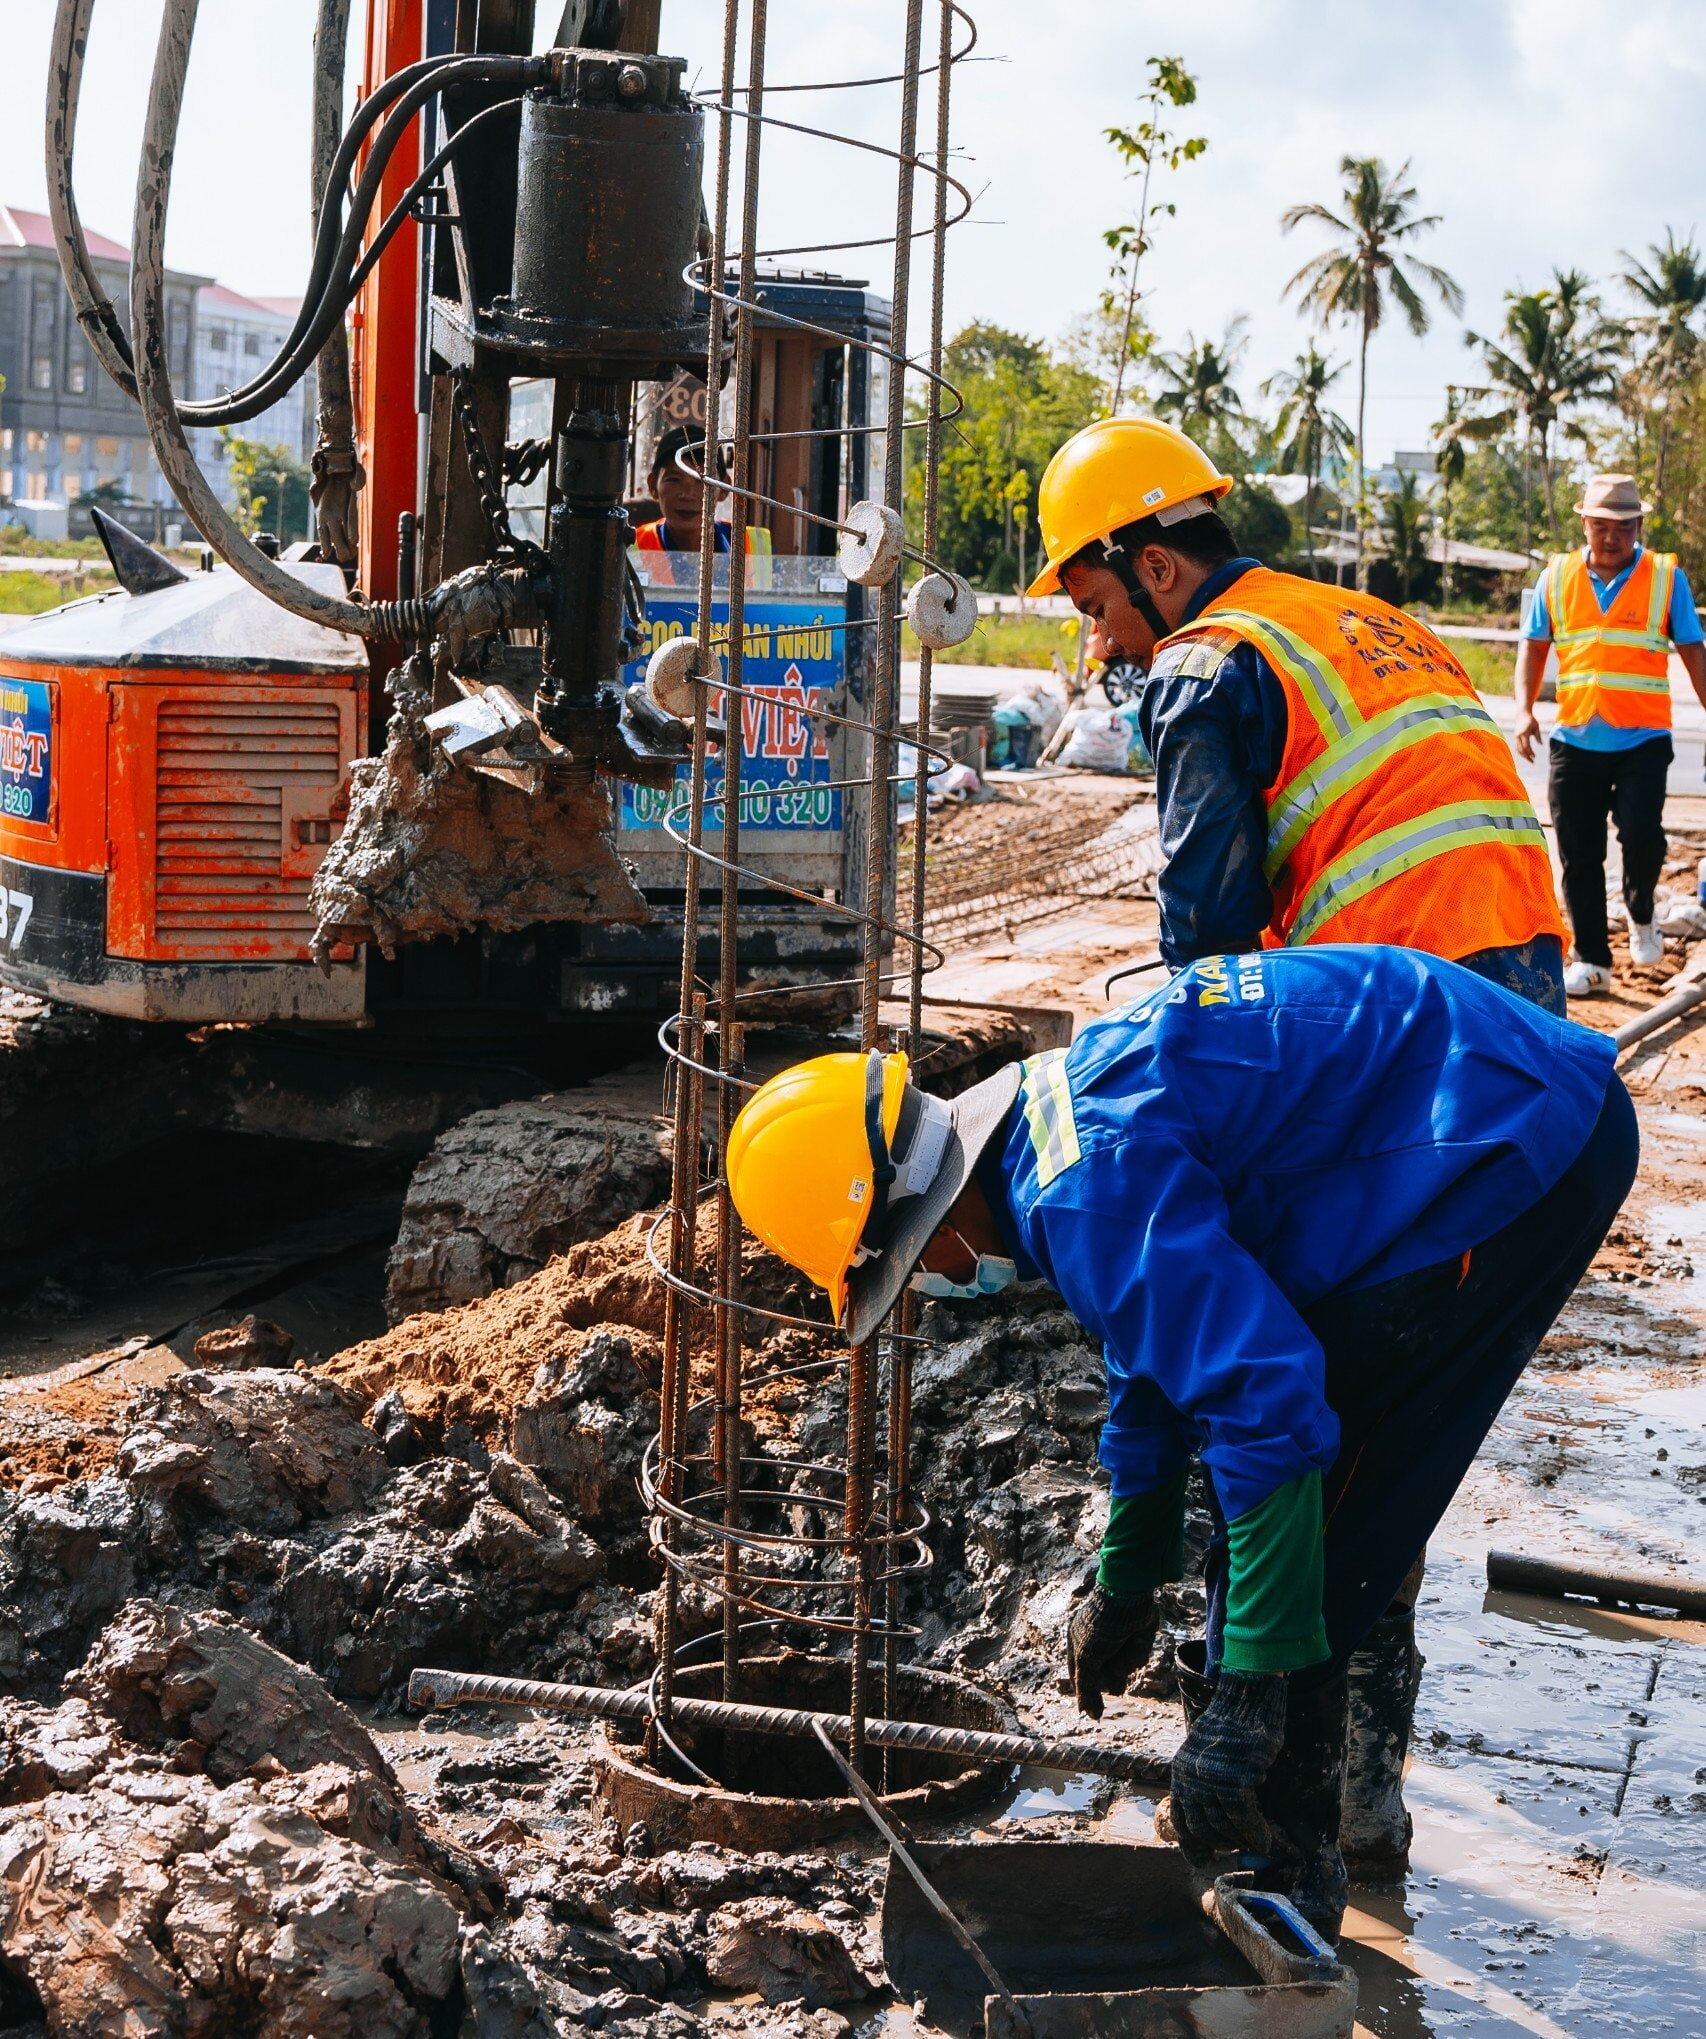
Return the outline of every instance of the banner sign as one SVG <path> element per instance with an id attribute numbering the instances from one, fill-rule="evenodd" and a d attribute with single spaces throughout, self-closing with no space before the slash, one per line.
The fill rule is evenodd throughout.
<path id="1" fill-rule="evenodd" d="M 832 832 L 842 826 L 842 790 L 833 786 L 828 724 L 812 721 L 806 711 L 831 707 L 845 670 L 845 638 L 843 605 L 836 600 L 792 601 L 747 598 L 741 709 L 742 756 L 740 822 L 743 830 Z M 667 639 L 693 633 L 697 623 L 696 603 L 648 590 L 644 647 L 623 674 L 629 684 L 638 683 L 650 654 Z M 680 817 L 673 826 L 684 835 L 688 767 L 680 767 L 674 790 L 656 790 L 623 783 L 621 822 L 626 828 L 658 830 L 674 805 Z M 720 750 L 708 757 L 706 828 L 721 830 L 724 775 Z M 723 619 L 712 627 L 715 646 L 727 645 L 726 606 L 718 604 Z M 721 715 L 725 701 L 718 689 L 712 694 L 713 713 Z"/>
<path id="2" fill-rule="evenodd" d="M 0 816 L 45 825 L 50 821 L 52 784 L 53 686 L 49 683 L 0 675 Z"/>

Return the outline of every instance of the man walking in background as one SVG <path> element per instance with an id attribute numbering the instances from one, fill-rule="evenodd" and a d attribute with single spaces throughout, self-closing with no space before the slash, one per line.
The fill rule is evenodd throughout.
<path id="1" fill-rule="evenodd" d="M 1575 997 L 1605 993 L 1612 974 L 1604 887 L 1608 813 L 1615 821 L 1622 854 L 1631 962 L 1650 966 L 1662 958 L 1663 940 L 1653 925 L 1654 893 L 1666 852 L 1663 817 L 1667 772 L 1672 759 L 1669 654 L 1675 648 L 1702 703 L 1706 705 L 1706 647 L 1688 580 L 1672 555 L 1649 552 L 1641 542 L 1647 505 L 1628 474 L 1592 476 L 1576 508 L 1587 539 L 1582 551 L 1554 556 L 1531 594 L 1516 682 L 1516 742 L 1525 760 L 1533 758 L 1540 731 L 1535 707 L 1550 645 L 1558 649 L 1558 713 L 1550 744 L 1550 802 L 1577 959 L 1566 969 L 1566 990 Z"/>

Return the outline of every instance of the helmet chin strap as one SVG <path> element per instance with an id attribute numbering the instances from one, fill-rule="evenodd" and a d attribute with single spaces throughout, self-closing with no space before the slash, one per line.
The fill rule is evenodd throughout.
<path id="1" fill-rule="evenodd" d="M 1171 628 L 1159 610 L 1151 593 L 1141 582 L 1133 562 L 1124 550 L 1108 541 L 1103 541 L 1104 563 L 1120 582 L 1133 606 L 1141 616 L 1158 642 L 1170 634 Z"/>

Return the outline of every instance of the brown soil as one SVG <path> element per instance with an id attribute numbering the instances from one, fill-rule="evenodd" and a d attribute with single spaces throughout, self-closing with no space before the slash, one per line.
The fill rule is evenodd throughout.
<path id="1" fill-rule="evenodd" d="M 96 1478 L 111 1466 L 130 1424 L 139 1392 L 185 1370 L 183 1364 L 167 1346 L 104 1352 L 50 1375 L 0 1387 L 0 1487 L 40 1491 L 74 1480 Z"/>
<path id="2" fill-rule="evenodd" d="M 654 1386 L 660 1377 L 666 1288 L 647 1258 L 647 1242 L 657 1215 L 646 1211 L 597 1240 L 569 1249 L 532 1277 L 480 1300 L 441 1313 L 411 1317 L 386 1334 L 336 1355 L 319 1370 L 372 1404 L 393 1389 L 414 1422 L 439 1437 L 461 1422 L 486 1444 L 506 1442 L 513 1412 L 530 1398 L 540 1367 L 572 1360 L 598 1331 L 626 1334 Z M 763 1307 L 804 1312 L 810 1308 L 800 1277 L 748 1243 L 743 1260 L 743 1293 Z M 709 1312 L 694 1310 L 689 1326 L 696 1368 L 711 1359 Z M 816 1343 L 809 1333 L 784 1329 L 767 1342 L 771 1360 Z M 773 1328 L 753 1319 L 749 1342 L 764 1344 Z M 714 1220 L 707 1214 L 701 1222 L 701 1247 L 714 1240 Z M 701 1286 L 712 1285 L 713 1269 L 703 1258 L 696 1278 Z M 667 1250 L 667 1230 L 658 1229 L 658 1251 Z"/>

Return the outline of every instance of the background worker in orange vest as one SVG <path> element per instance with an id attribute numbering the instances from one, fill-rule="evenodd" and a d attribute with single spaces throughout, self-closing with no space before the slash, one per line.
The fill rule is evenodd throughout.
<path id="1" fill-rule="evenodd" d="M 1373 597 L 1272 571 L 1241 554 L 1215 503 L 1233 485 L 1183 433 L 1154 419 L 1115 419 L 1084 428 L 1053 457 L 1039 491 L 1039 523 L 1048 561 L 1028 592 L 1034 597 L 1062 586 L 1109 644 L 1148 667 L 1139 716 L 1155 765 L 1165 867 L 1158 883 L 1163 955 L 1174 968 L 1208 955 L 1319 941 L 1383 942 L 1427 950 L 1460 963 L 1559 1014 L 1564 1010 L 1562 929 L 1545 838 L 1504 741 L 1454 657 L 1424 625 Z"/>
<path id="2" fill-rule="evenodd" d="M 1186 435 L 1154 419 L 1114 419 L 1084 428 L 1053 456 L 1039 490 L 1039 525 L 1047 562 L 1028 592 L 1033 598 L 1063 587 L 1107 644 L 1147 667 L 1138 714 L 1155 766 L 1164 869 L 1157 883 L 1163 956 L 1175 970 L 1211 955 L 1314 943 L 1376 943 L 1423 950 L 1456 962 L 1556 1015 L 1565 1013 L 1562 928 L 1545 837 L 1504 739 L 1448 649 L 1416 620 L 1367 595 L 1275 572 L 1242 554 L 1214 505 L 1233 485 Z M 1400 1791 L 1422 1661 L 1414 1641 L 1420 1562 L 1350 1663 L 1351 1737 L 1342 1840 L 1347 1860 L 1364 1875 L 1397 1869 L 1407 1859 L 1410 1825 Z M 1073 1618 L 1074 1655 L 1118 1667 L 1123 1609 L 1104 1595 Z"/>
<path id="3" fill-rule="evenodd" d="M 1603 994 L 1611 981 L 1605 883 L 1608 812 L 1615 820 L 1622 853 L 1631 960 L 1641 966 L 1659 962 L 1664 944 L 1653 924 L 1654 893 L 1666 852 L 1663 817 L 1667 772 L 1672 759 L 1669 654 L 1675 648 L 1701 701 L 1706 704 L 1706 646 L 1687 577 L 1672 556 L 1650 552 L 1641 543 L 1646 505 L 1630 475 L 1592 476 L 1578 504 L 1587 543 L 1581 551 L 1554 556 L 1530 598 L 1516 686 L 1516 741 L 1524 758 L 1532 758 L 1541 733 L 1535 707 L 1550 645 L 1558 647 L 1558 713 L 1550 744 L 1550 803 L 1577 955 L 1565 974 L 1570 996 Z"/>
<path id="4" fill-rule="evenodd" d="M 634 544 L 644 553 L 686 555 L 678 571 L 670 559 L 648 561 L 648 578 L 657 583 L 688 585 L 696 583 L 703 526 L 703 443 L 701 437 L 677 425 L 661 435 L 653 455 L 647 483 L 661 515 L 635 529 Z M 771 553 L 770 533 L 763 526 L 745 525 L 743 544 L 747 555 Z M 719 519 L 715 523 L 715 549 L 720 555 L 731 551 L 731 527 Z M 723 448 L 719 467 L 727 475 L 727 449 Z"/>

